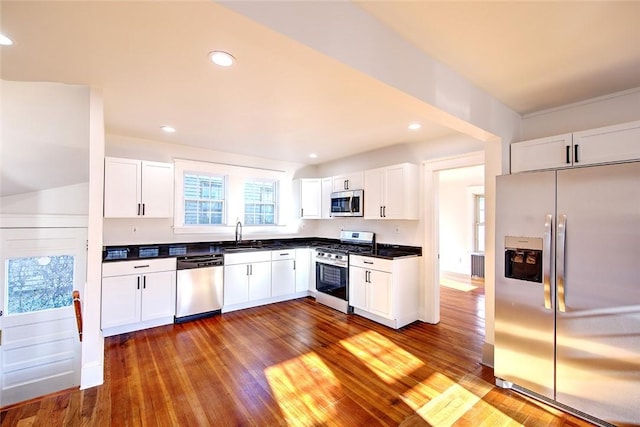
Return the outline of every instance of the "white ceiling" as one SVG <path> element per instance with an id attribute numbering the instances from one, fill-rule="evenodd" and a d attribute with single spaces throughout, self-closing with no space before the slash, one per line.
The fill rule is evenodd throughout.
<path id="1" fill-rule="evenodd" d="M 15 40 L 13 46 L 1 48 L 1 76 L 7 80 L 53 81 L 103 88 L 106 132 L 301 163 L 318 163 L 394 144 L 426 140 L 451 133 L 450 129 L 429 122 L 420 101 L 210 1 L 1 1 L 1 31 Z M 428 54 L 446 64 L 521 114 L 640 86 L 640 50 L 633 44 L 640 40 L 640 2 L 415 2 L 377 1 L 358 5 Z M 216 49 L 230 50 L 238 59 L 237 65 L 226 70 L 207 61 L 207 53 Z M 176 127 L 179 131 L 168 136 L 159 130 L 165 123 Z M 418 132 L 407 131 L 407 125 L 416 120 L 425 126 Z M 319 155 L 316 160 L 307 157 L 312 151 Z"/>

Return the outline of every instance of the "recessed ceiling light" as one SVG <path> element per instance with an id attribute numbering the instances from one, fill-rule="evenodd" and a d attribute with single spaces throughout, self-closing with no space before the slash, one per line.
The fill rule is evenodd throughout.
<path id="1" fill-rule="evenodd" d="M 311 153 L 310 155 L 309 153 L 309 157 L 314 159 L 318 157 L 319 156 L 315 153 Z"/>
<path id="2" fill-rule="evenodd" d="M 9 38 L 6 36 L 2 34 L 0 34 L 0 45 L 6 45 L 4 46 L 12 45 L 13 43 L 13 41 Z"/>
<path id="3" fill-rule="evenodd" d="M 210 52 L 209 56 L 212 62 L 220 66 L 227 67 L 233 65 L 235 61 L 235 59 L 232 55 L 227 52 L 221 51 L 214 51 Z"/>
<path id="4" fill-rule="evenodd" d="M 168 133 L 172 133 L 176 132 L 176 130 L 175 128 L 171 126 L 168 126 L 164 125 L 166 126 L 161 126 L 161 128 L 164 132 Z"/>
<path id="5" fill-rule="evenodd" d="M 409 123 L 408 129 L 413 130 L 417 130 L 421 128 L 421 124 L 417 123 L 411 123 L 410 125 Z"/>

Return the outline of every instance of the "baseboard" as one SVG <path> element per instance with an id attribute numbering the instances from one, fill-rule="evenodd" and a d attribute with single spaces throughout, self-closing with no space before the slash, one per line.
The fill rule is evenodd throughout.
<path id="1" fill-rule="evenodd" d="M 486 342 L 483 343 L 482 354 L 482 358 L 481 363 L 486 366 L 493 368 L 494 366 L 494 345 Z"/>
<path id="2" fill-rule="evenodd" d="M 104 384 L 104 367 L 102 363 L 96 362 L 89 364 L 83 366 L 81 372 L 81 381 L 80 388 L 81 390 Z"/>

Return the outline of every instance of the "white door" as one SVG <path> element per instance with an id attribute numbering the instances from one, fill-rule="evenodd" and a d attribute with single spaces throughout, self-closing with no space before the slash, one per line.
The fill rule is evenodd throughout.
<path id="1" fill-rule="evenodd" d="M 72 291 L 78 289 L 83 299 L 86 276 L 86 256 L 87 228 L 35 228 L 31 229 L 2 229 L 0 260 L 0 309 L 3 313 L 0 317 L 0 407 L 80 385 L 81 346 L 73 304 Z"/>

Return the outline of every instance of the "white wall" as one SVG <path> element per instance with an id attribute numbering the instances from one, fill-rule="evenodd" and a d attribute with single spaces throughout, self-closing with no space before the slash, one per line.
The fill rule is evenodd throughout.
<path id="1" fill-rule="evenodd" d="M 446 170 L 438 172 L 439 184 L 439 238 L 440 272 L 444 271 L 470 275 L 471 271 L 470 254 L 474 249 L 474 213 L 475 209 L 474 194 L 484 194 L 484 165 L 477 166 Z"/>
<path id="2" fill-rule="evenodd" d="M 85 182 L 61 187 L 51 188 L 33 192 L 17 194 L 3 197 L 0 199 L 1 213 L 6 214 L 43 213 L 60 215 L 87 214 L 89 203 L 89 183 Z"/>
<path id="3" fill-rule="evenodd" d="M 601 127 L 616 124 L 640 120 L 640 87 L 636 89 L 615 93 L 581 102 L 530 114 L 524 117 L 522 123 L 523 132 L 522 139 L 526 140 Z"/>
<path id="4" fill-rule="evenodd" d="M 195 160 L 229 165 L 253 167 L 284 172 L 285 180 L 290 180 L 303 165 L 299 164 L 192 147 L 118 135 L 108 134 L 106 138 L 105 156 L 165 162 L 171 162 L 175 159 Z M 235 221 L 232 225 L 219 227 L 207 233 L 178 234 L 174 233 L 173 218 L 105 218 L 103 222 L 103 231 L 104 245 L 188 242 L 215 241 L 233 240 L 235 236 Z M 293 236 L 312 231 L 313 224 L 307 224 L 303 230 L 299 221 L 295 221 L 286 227 L 275 227 L 267 231 L 263 229 L 259 231 L 251 227 L 244 227 L 243 236 L 245 240 Z M 280 190 L 291 195 L 291 189 L 284 185 Z"/>
<path id="5" fill-rule="evenodd" d="M 318 178 L 359 171 L 408 162 L 418 164 L 424 160 L 441 157 L 449 156 L 481 150 L 485 144 L 469 136 L 458 134 L 454 134 L 445 137 L 413 144 L 400 144 L 318 165 L 316 171 Z M 390 221 L 386 220 L 365 220 L 361 218 L 332 218 L 332 219 L 305 221 L 315 223 L 314 230 L 319 237 L 337 238 L 341 229 L 352 229 L 376 232 L 377 242 L 382 243 L 400 244 L 416 246 L 422 246 L 424 242 L 423 223 L 419 220 Z M 419 206 L 424 195 L 419 193 Z"/>
<path id="6" fill-rule="evenodd" d="M 19 82 L 2 80 L 2 128 L 0 151 L 0 213 L 41 214 L 88 214 L 89 151 L 89 88 L 81 86 L 38 82 Z"/>

